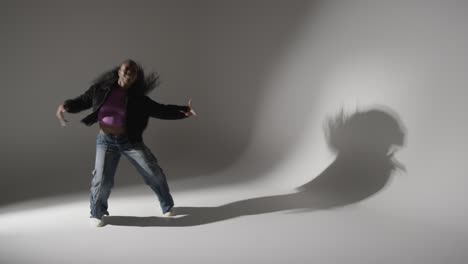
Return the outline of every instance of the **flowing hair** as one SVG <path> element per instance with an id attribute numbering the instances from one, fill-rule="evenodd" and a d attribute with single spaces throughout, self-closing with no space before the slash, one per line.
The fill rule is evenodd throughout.
<path id="1" fill-rule="evenodd" d="M 137 69 L 137 78 L 129 89 L 129 94 L 134 95 L 147 95 L 160 85 L 160 75 L 156 72 L 152 72 L 146 75 L 142 66 L 138 63 L 131 59 L 127 59 L 118 66 L 116 66 L 109 70 L 102 73 L 94 79 L 91 83 L 92 85 L 103 86 L 109 86 L 114 84 L 119 80 L 118 72 L 122 64 L 129 64 Z"/>

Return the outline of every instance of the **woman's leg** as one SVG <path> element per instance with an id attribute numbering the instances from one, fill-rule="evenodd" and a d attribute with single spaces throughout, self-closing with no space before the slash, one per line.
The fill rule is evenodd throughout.
<path id="1" fill-rule="evenodd" d="M 114 175 L 121 156 L 118 147 L 108 144 L 106 141 L 105 135 L 98 134 L 96 141 L 96 151 L 95 168 L 92 173 L 93 177 L 91 182 L 90 213 L 92 217 L 100 219 L 104 215 L 109 215 L 108 210 L 107 212 L 108 205 L 107 201 L 110 195 L 114 182 Z"/>
<path id="2" fill-rule="evenodd" d="M 144 179 L 145 183 L 150 186 L 157 196 L 163 213 L 165 213 L 171 209 L 174 205 L 174 202 L 170 192 L 166 177 L 156 158 L 152 153 L 150 149 L 142 142 L 139 142 L 126 149 L 122 152 L 136 168 L 140 174 Z"/>

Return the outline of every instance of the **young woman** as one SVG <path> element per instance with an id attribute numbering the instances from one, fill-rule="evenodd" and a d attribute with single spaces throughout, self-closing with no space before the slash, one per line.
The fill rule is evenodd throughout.
<path id="1" fill-rule="evenodd" d="M 66 100 L 58 107 L 56 115 L 64 127 L 68 121 L 64 118 L 64 112 L 77 113 L 92 107 L 92 112 L 80 121 L 88 126 L 98 123 L 100 128 L 96 141 L 96 152 L 95 167 L 92 172 L 93 176 L 91 183 L 90 208 L 90 216 L 91 224 L 95 226 L 104 226 L 103 215 L 109 215 L 107 210 L 108 206 L 107 201 L 114 183 L 114 177 L 121 155 L 125 156 L 135 167 L 158 197 L 163 214 L 169 217 L 175 215 L 173 208 L 174 204 L 165 175 L 152 151 L 143 143 L 142 134 L 147 126 L 149 117 L 174 120 L 186 118 L 196 114 L 192 108 L 190 99 L 187 106 L 169 105 L 161 104 L 154 101 L 146 95 L 159 85 L 159 76 L 153 73 L 146 77 L 141 66 L 134 61 L 129 59 L 113 69 L 100 75 L 92 84 L 90 88 L 81 95 L 75 98 Z"/>

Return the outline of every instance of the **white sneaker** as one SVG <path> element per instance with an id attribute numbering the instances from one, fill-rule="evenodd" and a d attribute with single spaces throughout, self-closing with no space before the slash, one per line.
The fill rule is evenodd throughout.
<path id="1" fill-rule="evenodd" d="M 88 220 L 91 222 L 89 222 L 91 227 L 101 227 L 105 226 L 104 217 L 103 217 L 100 219 L 92 217 Z"/>
<path id="2" fill-rule="evenodd" d="M 172 217 L 176 216 L 176 213 L 174 212 L 174 208 L 171 209 L 165 213 L 164 214 L 165 217 Z"/>

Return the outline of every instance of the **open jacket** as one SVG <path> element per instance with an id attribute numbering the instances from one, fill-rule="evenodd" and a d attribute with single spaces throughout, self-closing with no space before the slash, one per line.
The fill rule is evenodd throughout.
<path id="1" fill-rule="evenodd" d="M 167 104 L 161 104 L 154 101 L 145 94 L 134 94 L 129 92 L 127 96 L 127 104 L 126 127 L 127 132 L 130 143 L 142 142 L 142 134 L 148 125 L 149 117 L 170 120 L 182 119 L 188 117 L 180 111 L 188 112 L 190 107 Z M 89 127 L 98 121 L 98 111 L 107 98 L 110 91 L 116 87 L 116 83 L 112 85 L 93 85 L 81 95 L 72 99 L 65 100 L 63 104 L 65 110 L 70 113 L 77 113 L 87 109 L 92 108 L 92 112 L 80 121 Z"/>

